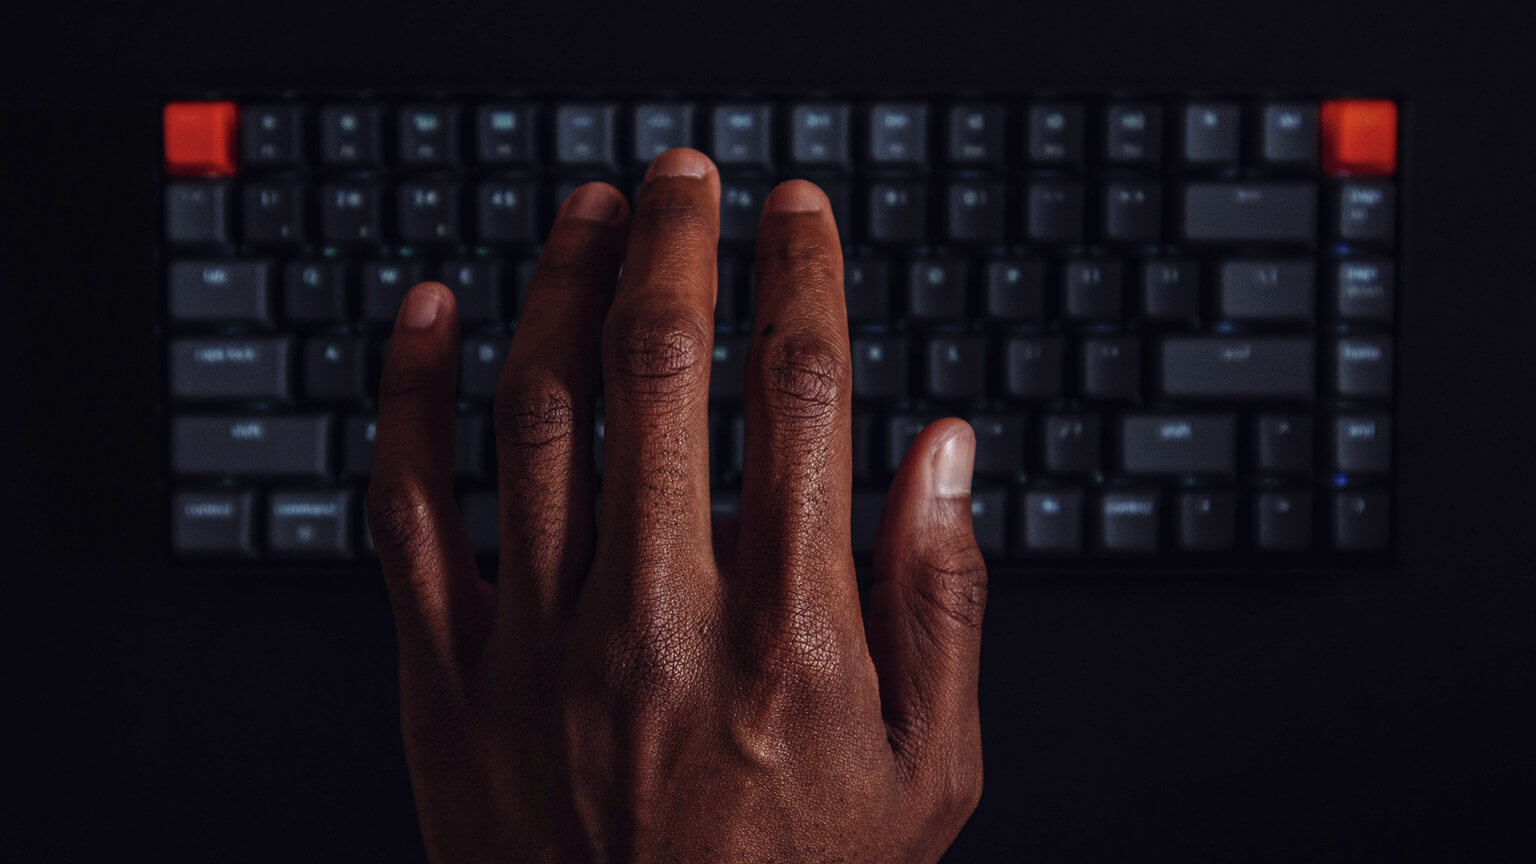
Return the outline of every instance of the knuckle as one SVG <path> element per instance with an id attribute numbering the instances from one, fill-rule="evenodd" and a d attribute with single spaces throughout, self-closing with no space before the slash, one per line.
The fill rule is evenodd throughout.
<path id="1" fill-rule="evenodd" d="M 667 402 L 701 391 L 709 370 L 712 335 L 697 313 L 683 309 L 630 309 L 616 311 L 605 325 L 604 350 L 613 387 L 636 403 Z"/>
<path id="2" fill-rule="evenodd" d="M 841 250 L 833 238 L 821 236 L 820 232 L 812 233 L 799 232 L 775 236 L 759 249 L 761 272 L 779 274 L 801 289 L 813 285 L 835 286 L 841 281 Z"/>
<path id="3" fill-rule="evenodd" d="M 771 338 L 766 346 L 762 368 L 764 396 L 770 408 L 779 413 L 803 420 L 825 424 L 832 420 L 849 390 L 850 362 L 846 345 L 822 336 L 798 335 L 784 338 Z"/>
<path id="4" fill-rule="evenodd" d="M 381 555 L 414 555 L 424 550 L 428 534 L 424 529 L 430 519 L 430 503 L 427 494 L 417 484 L 375 475 L 368 488 L 365 510 L 367 525 L 375 546 Z"/>
<path id="5" fill-rule="evenodd" d="M 924 563 L 919 569 L 920 577 L 914 581 L 915 596 L 925 607 L 967 631 L 980 631 L 987 598 L 987 575 L 985 562 L 973 542 L 961 547 L 949 550 Z M 923 615 L 919 620 L 928 620 Z"/>
<path id="6" fill-rule="evenodd" d="M 521 451 L 548 452 L 570 444 L 576 432 L 576 409 L 573 401 L 566 389 L 552 382 L 515 378 L 509 381 L 504 380 L 498 391 L 493 410 L 493 422 L 501 443 Z"/>
<path id="7" fill-rule="evenodd" d="M 964 758 L 951 765 L 942 778 L 938 804 L 941 812 L 952 822 L 963 823 L 974 811 L 979 804 L 983 790 L 983 771 L 980 759 Z"/>
<path id="8" fill-rule="evenodd" d="M 669 625 L 666 619 L 656 616 L 630 617 L 627 624 L 613 629 L 604 646 L 602 664 L 604 688 L 630 716 L 648 712 L 665 712 L 685 707 L 694 669 L 700 665 L 698 651 L 691 647 L 679 628 Z"/>

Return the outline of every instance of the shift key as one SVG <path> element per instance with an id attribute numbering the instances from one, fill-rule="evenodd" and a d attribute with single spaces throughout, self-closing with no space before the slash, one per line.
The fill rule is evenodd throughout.
<path id="1" fill-rule="evenodd" d="M 1160 385 L 1164 394 L 1174 397 L 1223 399 L 1286 399 L 1311 400 L 1314 393 L 1315 344 L 1313 339 L 1301 337 L 1177 337 L 1166 339 L 1160 347 Z"/>
<path id="2" fill-rule="evenodd" d="M 324 479 L 329 476 L 333 419 L 330 415 L 270 415 L 183 415 L 173 419 L 171 431 L 171 460 L 174 473 L 182 475 L 226 475 L 300 477 Z"/>
<path id="3" fill-rule="evenodd" d="M 1184 236 L 1191 241 L 1227 242 L 1281 242 L 1306 243 L 1316 239 L 1318 190 L 1314 184 L 1302 182 L 1249 183 L 1241 182 L 1203 182 L 1188 184 L 1184 190 Z"/>

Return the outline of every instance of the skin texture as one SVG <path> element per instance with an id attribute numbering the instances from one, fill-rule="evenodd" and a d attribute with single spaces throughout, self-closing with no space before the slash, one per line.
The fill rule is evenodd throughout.
<path id="1" fill-rule="evenodd" d="M 839 241 L 826 197 L 813 184 L 790 180 L 769 195 L 758 231 L 756 321 L 748 357 L 742 509 L 738 520 L 710 520 L 706 404 L 713 333 L 719 178 L 710 160 L 693 150 L 673 150 L 653 162 L 632 215 L 620 192 L 601 183 L 582 186 L 562 205 L 542 254 L 499 385 L 494 415 L 500 492 L 498 577 L 494 585 L 481 579 L 452 496 L 452 419 L 458 349 L 454 299 L 442 284 L 418 284 L 402 306 L 381 382 L 377 443 L 367 511 L 398 625 L 404 739 L 423 835 L 434 862 L 933 862 L 952 841 L 980 798 L 982 773 L 976 685 L 986 573 L 971 531 L 969 489 L 974 437 L 961 420 L 939 420 L 915 439 L 891 488 L 880 530 L 865 633 L 850 546 L 851 380 Z M 596 397 L 604 397 L 606 435 L 599 524 L 592 435 Z"/>

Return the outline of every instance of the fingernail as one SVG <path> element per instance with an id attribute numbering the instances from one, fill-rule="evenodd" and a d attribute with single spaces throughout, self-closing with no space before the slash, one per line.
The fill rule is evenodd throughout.
<path id="1" fill-rule="evenodd" d="M 429 328 L 436 319 L 443 300 L 435 288 L 417 286 L 408 293 L 400 317 L 401 322 L 406 328 L 419 330 Z"/>
<path id="2" fill-rule="evenodd" d="M 564 214 L 567 218 L 571 218 L 602 222 L 615 222 L 622 212 L 624 205 L 622 196 L 613 188 L 600 184 L 586 184 L 573 191 L 563 206 Z"/>
<path id="3" fill-rule="evenodd" d="M 821 212 L 826 205 L 826 197 L 816 185 L 807 181 L 786 181 L 772 190 L 766 203 L 766 209 L 773 212 L 788 212 L 811 213 Z"/>
<path id="4" fill-rule="evenodd" d="M 708 157 L 698 151 L 687 148 L 675 148 L 662 153 L 652 161 L 645 175 L 646 180 L 662 177 L 684 177 L 701 178 L 707 175 L 713 166 Z"/>
<path id="5" fill-rule="evenodd" d="M 966 496 L 970 494 L 974 457 L 975 443 L 974 434 L 968 425 L 956 426 L 938 446 L 933 458 L 932 471 L 933 494 L 938 497 Z"/>

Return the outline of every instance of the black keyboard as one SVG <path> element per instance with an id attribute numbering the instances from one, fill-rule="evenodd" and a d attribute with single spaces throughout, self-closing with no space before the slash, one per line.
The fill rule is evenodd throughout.
<path id="1" fill-rule="evenodd" d="M 1074 95 L 877 98 L 835 96 L 613 97 L 520 95 L 419 98 L 258 96 L 171 102 L 164 109 L 162 395 L 167 555 L 175 559 L 365 559 L 372 552 L 360 507 L 370 465 L 378 370 L 398 304 L 413 282 L 436 278 L 455 292 L 463 326 L 455 462 L 465 520 L 478 552 L 494 555 L 496 513 L 489 405 L 542 236 L 559 201 L 579 183 L 600 178 L 632 193 L 649 159 L 668 147 L 695 146 L 715 158 L 722 176 L 719 294 L 711 380 L 714 510 L 734 513 L 741 465 L 743 365 L 752 307 L 752 243 L 762 199 L 777 180 L 806 176 L 828 192 L 842 236 L 854 375 L 854 551 L 869 553 L 885 487 L 908 442 L 931 419 L 954 414 L 970 420 L 978 438 L 973 508 L 978 543 L 993 563 L 1038 558 L 1195 563 L 1391 559 L 1399 120 L 1392 100 L 1277 96 Z"/>

